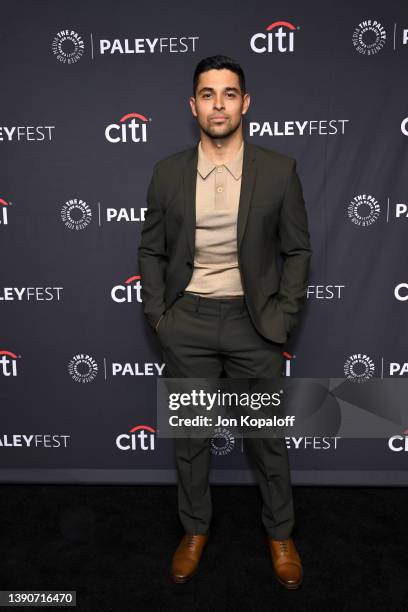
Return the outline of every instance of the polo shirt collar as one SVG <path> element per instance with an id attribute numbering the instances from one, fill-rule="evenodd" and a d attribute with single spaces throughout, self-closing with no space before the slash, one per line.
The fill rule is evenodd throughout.
<path id="1" fill-rule="evenodd" d="M 197 169 L 203 179 L 204 179 L 216 168 L 216 164 L 206 156 L 202 148 L 200 139 L 198 146 L 198 158 Z M 244 141 L 243 141 L 239 150 L 233 158 L 228 162 L 224 164 L 225 166 L 234 177 L 235 179 L 239 179 L 242 173 L 243 153 L 244 145 Z"/>

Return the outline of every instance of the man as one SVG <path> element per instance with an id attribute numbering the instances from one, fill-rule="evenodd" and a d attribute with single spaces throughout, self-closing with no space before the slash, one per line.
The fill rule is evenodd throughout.
<path id="1" fill-rule="evenodd" d="M 250 101 L 242 68 L 231 58 L 218 55 L 201 60 L 195 71 L 190 108 L 199 125 L 200 140 L 197 146 L 175 154 L 155 164 L 147 195 L 148 205 L 138 253 L 142 284 L 142 299 L 147 320 L 158 335 L 169 377 L 219 378 L 223 371 L 230 378 L 273 378 L 281 375 L 283 367 L 283 346 L 296 323 L 305 299 L 311 253 L 306 212 L 295 159 L 250 143 L 243 138 L 242 116 L 247 113 Z M 287 449 L 283 438 L 247 438 L 245 442 L 254 460 L 263 502 L 262 517 L 277 578 L 286 588 L 296 588 L 302 583 L 303 571 L 300 558 L 290 534 L 295 524 Z M 206 438 L 175 438 L 175 447 L 178 482 L 179 516 L 186 532 L 173 557 L 172 574 L 175 582 L 185 582 L 195 573 L 208 538 L 212 509 L 209 484 L 209 444 Z"/>

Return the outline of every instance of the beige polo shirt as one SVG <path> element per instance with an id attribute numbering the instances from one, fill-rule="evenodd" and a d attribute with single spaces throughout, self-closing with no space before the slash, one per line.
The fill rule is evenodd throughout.
<path id="1" fill-rule="evenodd" d="M 232 160 L 225 164 L 217 165 L 208 158 L 203 152 L 200 141 L 198 147 L 197 181 L 196 186 L 196 234 L 194 268 L 192 277 L 185 291 L 209 297 L 236 297 L 244 294 L 237 258 L 237 223 L 238 207 L 240 194 L 244 143 Z"/>

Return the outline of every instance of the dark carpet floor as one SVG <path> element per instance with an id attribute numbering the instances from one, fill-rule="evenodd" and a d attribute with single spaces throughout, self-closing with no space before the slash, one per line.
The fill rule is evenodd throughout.
<path id="1" fill-rule="evenodd" d="M 189 583 L 174 585 L 169 576 L 171 557 L 183 533 L 177 515 L 176 488 L 171 486 L 2 485 L 1 489 L 0 520 L 0 590 L 77 590 L 77 610 L 92 611 L 209 610 L 264 610 L 287 611 L 322 610 L 337 611 L 388 610 L 396 612 L 408 609 L 408 549 L 407 526 L 408 490 L 401 488 L 334 488 L 294 487 L 296 525 L 293 536 L 303 561 L 305 575 L 303 585 L 296 591 L 287 591 L 275 579 L 264 533 L 260 520 L 260 496 L 257 487 L 212 486 L 214 512 L 211 536 L 197 575 Z"/>

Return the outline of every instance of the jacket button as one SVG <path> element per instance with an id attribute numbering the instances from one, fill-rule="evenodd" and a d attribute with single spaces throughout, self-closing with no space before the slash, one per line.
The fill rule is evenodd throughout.
<path id="1" fill-rule="evenodd" d="M 186 262 L 187 266 L 192 267 L 192 262 L 190 261 L 188 261 Z"/>
<path id="2" fill-rule="evenodd" d="M 179 292 L 178 293 L 179 298 L 180 297 L 183 296 L 183 292 L 181 291 Z"/>

